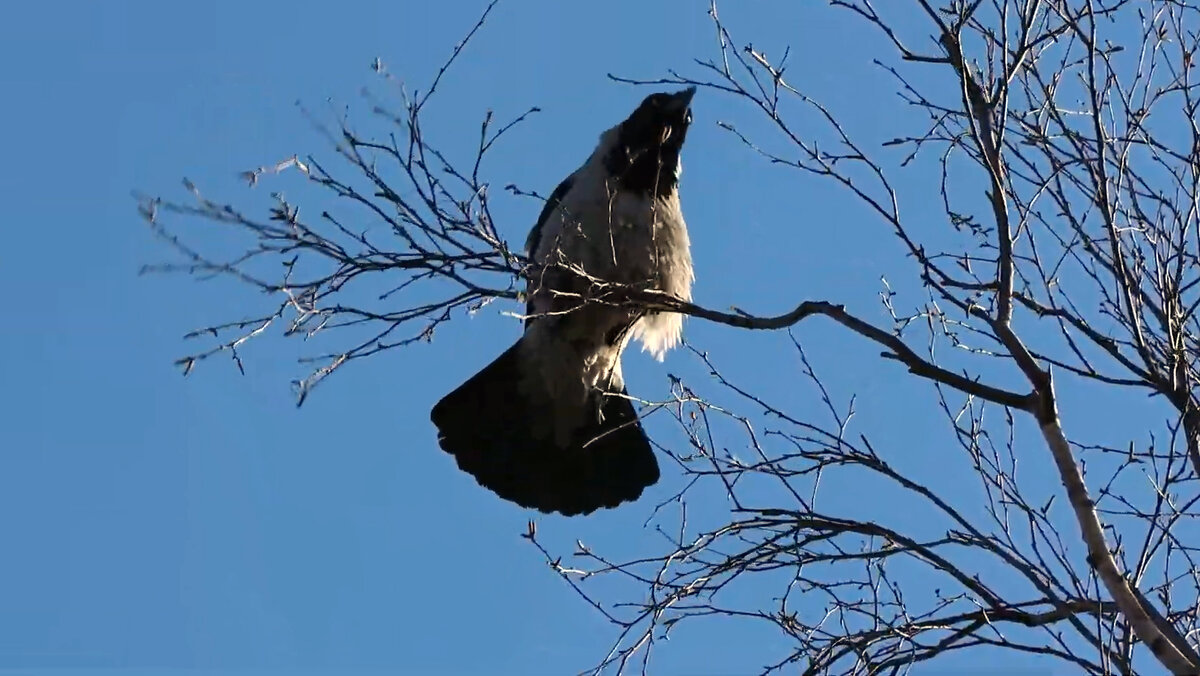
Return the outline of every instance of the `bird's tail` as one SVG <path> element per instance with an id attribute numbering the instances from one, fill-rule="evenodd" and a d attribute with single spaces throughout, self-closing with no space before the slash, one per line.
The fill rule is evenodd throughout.
<path id="1" fill-rule="evenodd" d="M 615 393 L 593 392 L 586 403 L 588 410 L 574 417 L 582 422 L 566 443 L 555 432 L 556 416 L 562 416 L 562 398 L 545 391 L 544 379 L 537 375 L 536 351 L 522 349 L 520 340 L 498 358 L 436 404 L 430 417 L 439 430 L 440 448 L 454 456 L 460 468 L 474 476 L 478 483 L 505 499 L 544 512 L 557 512 L 567 515 L 585 514 L 638 499 L 644 489 L 659 480 L 659 470 L 652 448 L 624 388 Z M 584 373 L 582 363 L 576 372 Z"/>

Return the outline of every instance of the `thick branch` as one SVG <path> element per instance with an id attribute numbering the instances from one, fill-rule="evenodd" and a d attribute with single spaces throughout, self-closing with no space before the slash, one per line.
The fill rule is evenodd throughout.
<path id="1" fill-rule="evenodd" d="M 657 293 L 627 293 L 635 301 L 649 309 L 673 311 L 714 322 L 745 329 L 772 330 L 790 327 L 811 316 L 822 315 L 889 349 L 881 356 L 899 361 L 907 366 L 911 373 L 949 386 L 970 395 L 1011 408 L 1032 411 L 1036 400 L 1032 393 L 1023 395 L 981 383 L 976 380 L 943 369 L 922 358 L 898 337 L 848 313 L 843 306 L 821 301 L 804 301 L 791 311 L 777 316 L 758 317 L 739 311 L 729 313 L 712 310 Z"/>

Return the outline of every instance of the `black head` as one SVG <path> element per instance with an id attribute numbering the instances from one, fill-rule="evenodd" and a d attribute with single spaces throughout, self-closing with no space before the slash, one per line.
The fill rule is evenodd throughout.
<path id="1" fill-rule="evenodd" d="M 675 93 L 655 93 L 645 98 L 634 112 L 619 126 L 615 145 L 610 151 L 605 161 L 610 174 L 616 178 L 623 189 L 648 194 L 666 195 L 676 187 L 680 152 L 692 119 L 690 104 L 696 88 L 691 87 Z"/>

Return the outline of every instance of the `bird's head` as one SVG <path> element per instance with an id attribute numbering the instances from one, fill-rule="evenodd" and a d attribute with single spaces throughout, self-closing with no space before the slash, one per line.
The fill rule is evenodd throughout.
<path id="1" fill-rule="evenodd" d="M 643 193 L 665 195 L 676 188 L 680 165 L 680 153 L 692 120 L 691 101 L 696 90 L 694 86 L 674 93 L 661 92 L 648 95 L 628 118 L 611 131 L 610 138 L 612 143 L 605 161 L 610 173 L 624 189 Z"/>

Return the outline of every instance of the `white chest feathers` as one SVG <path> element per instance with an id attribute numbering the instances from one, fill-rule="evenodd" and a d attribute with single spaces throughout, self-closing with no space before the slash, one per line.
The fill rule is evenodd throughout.
<path id="1" fill-rule="evenodd" d="M 604 280 L 663 292 L 690 301 L 694 277 L 690 252 L 690 241 L 676 191 L 664 197 L 642 195 L 619 190 L 615 182 L 608 178 L 601 163 L 592 161 L 575 173 L 573 185 L 547 220 L 533 255 L 538 262 L 567 264 L 581 267 L 589 274 Z M 641 318 L 629 333 L 658 359 L 662 359 L 666 351 L 678 344 L 682 334 L 682 316 L 674 313 L 655 313 Z"/>

